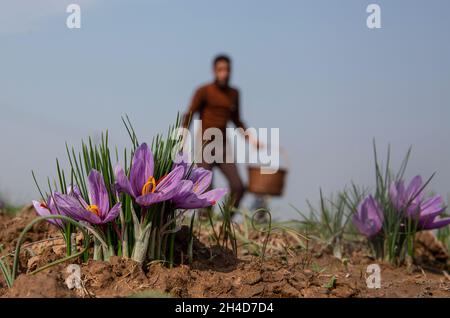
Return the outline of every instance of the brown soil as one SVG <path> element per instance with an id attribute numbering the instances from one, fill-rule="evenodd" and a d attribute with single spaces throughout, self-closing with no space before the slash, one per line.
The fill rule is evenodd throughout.
<path id="1" fill-rule="evenodd" d="M 197 241 L 194 263 L 190 265 L 178 265 L 173 268 L 168 268 L 158 263 L 150 264 L 143 268 L 133 261 L 112 256 L 110 262 L 92 261 L 80 265 L 82 284 L 80 288 L 70 290 L 65 282 L 69 274 L 67 270 L 68 263 L 58 265 L 33 275 L 25 273 L 58 258 L 64 253 L 63 242 L 58 239 L 58 233 L 45 224 L 34 227 L 26 242 L 33 242 L 54 237 L 55 239 L 28 246 L 21 255 L 20 274 L 17 278 L 12 289 L 7 288 L 4 279 L 0 275 L 0 296 L 7 297 L 158 297 L 166 296 L 183 297 L 450 297 L 450 277 L 444 270 L 448 261 L 448 255 L 435 243 L 430 250 L 420 245 L 422 262 L 429 253 L 433 263 L 429 266 L 415 266 L 395 268 L 387 264 L 381 264 L 381 289 L 368 289 L 366 283 L 366 266 L 376 262 L 369 258 L 362 248 L 356 245 L 346 249 L 348 259 L 344 261 L 334 258 L 328 251 L 317 248 L 311 251 L 299 250 L 287 253 L 269 253 L 263 262 L 261 258 L 241 253 L 236 259 L 231 251 L 217 247 L 208 247 Z M 13 250 L 18 236 L 23 228 L 35 215 L 28 209 L 18 217 L 14 218 L 0 214 L 0 243 L 9 251 Z M 419 238 L 423 242 L 430 238 Z"/>

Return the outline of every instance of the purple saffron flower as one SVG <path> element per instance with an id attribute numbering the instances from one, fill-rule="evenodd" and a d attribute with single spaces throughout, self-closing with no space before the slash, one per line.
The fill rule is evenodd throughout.
<path id="1" fill-rule="evenodd" d="M 58 207 L 64 214 L 76 220 L 83 221 L 93 224 L 106 224 L 116 219 L 120 212 L 121 203 L 116 203 L 110 210 L 109 196 L 104 181 L 103 177 L 97 170 L 91 170 L 91 171 L 88 177 L 89 197 L 90 205 L 83 199 L 78 191 L 74 191 L 73 195 L 67 195 L 55 194 L 55 200 Z"/>
<path id="2" fill-rule="evenodd" d="M 44 217 L 52 215 L 60 215 L 57 210 L 55 206 L 54 201 L 52 196 L 49 196 L 46 201 L 47 202 L 40 202 L 33 200 L 32 203 L 37 214 L 40 216 Z M 63 229 L 63 221 L 59 219 L 48 219 L 47 221 L 52 224 L 60 228 L 61 229 Z"/>
<path id="3" fill-rule="evenodd" d="M 156 203 L 172 199 L 177 192 L 180 186 L 180 182 L 184 174 L 184 168 L 181 166 L 176 167 L 168 174 L 157 181 L 153 176 L 154 165 L 153 154 L 145 142 L 136 149 L 133 159 L 129 179 L 125 174 L 124 170 L 120 166 L 116 166 L 115 170 L 116 182 L 116 189 L 120 192 L 127 193 L 133 197 L 139 205 L 146 207 Z"/>
<path id="4" fill-rule="evenodd" d="M 64 215 L 60 209 L 55 205 L 54 198 L 58 193 L 53 191 L 53 194 L 49 196 L 45 202 L 40 202 L 33 200 L 32 203 L 34 207 L 36 212 L 39 216 L 60 215 Z M 74 187 L 68 186 L 67 191 L 68 195 L 73 196 L 80 196 L 80 192 L 78 186 L 72 186 Z M 48 222 L 62 229 L 64 228 L 64 221 L 60 219 L 49 219 Z"/>
<path id="5" fill-rule="evenodd" d="M 185 172 L 184 180 L 181 181 L 181 186 L 179 190 L 172 200 L 177 208 L 188 209 L 204 208 L 213 205 L 227 193 L 227 189 L 223 188 L 216 189 L 205 192 L 210 186 L 212 181 L 212 172 L 203 168 L 192 167 L 192 169 L 189 169 L 187 159 L 187 153 L 178 153 L 174 160 L 174 167 L 182 166 Z"/>
<path id="6" fill-rule="evenodd" d="M 357 211 L 354 215 L 352 220 L 354 224 L 362 234 L 369 238 L 371 238 L 378 234 L 382 228 L 384 218 L 383 217 L 383 213 L 379 205 L 373 197 L 369 195 L 364 201 L 359 204 Z"/>
<path id="7" fill-rule="evenodd" d="M 422 185 L 422 178 L 419 176 L 415 176 L 406 188 L 403 180 L 394 183 L 390 186 L 389 193 L 390 198 L 393 205 L 398 211 L 402 211 L 407 215 L 405 216 L 411 217 L 415 214 L 417 214 L 420 203 L 423 199 L 423 191 L 421 191 Z"/>
<path id="8" fill-rule="evenodd" d="M 450 217 L 444 218 L 437 217 L 446 210 L 444 206 L 443 207 L 443 202 L 442 197 L 438 196 L 434 196 L 422 202 L 420 206 L 420 213 L 419 217 L 418 224 L 419 229 L 426 230 L 436 229 L 444 227 L 450 223 Z"/>
<path id="9" fill-rule="evenodd" d="M 205 192 L 209 187 L 212 181 L 212 172 L 202 168 L 194 168 L 189 175 L 188 179 L 182 181 L 182 185 L 177 193 L 172 200 L 177 208 L 189 209 L 204 208 L 213 205 L 227 193 L 227 189 L 221 188 L 215 189 Z"/>
<path id="10" fill-rule="evenodd" d="M 405 216 L 418 221 L 417 225 L 419 230 L 427 230 L 440 228 L 450 224 L 450 218 L 438 218 L 446 209 L 443 204 L 443 200 L 441 196 L 434 196 L 424 200 L 423 190 L 422 192 L 423 182 L 421 176 L 415 176 L 406 188 L 402 180 L 401 180 L 391 185 L 389 193 L 392 203 L 399 212 L 403 212 Z"/>

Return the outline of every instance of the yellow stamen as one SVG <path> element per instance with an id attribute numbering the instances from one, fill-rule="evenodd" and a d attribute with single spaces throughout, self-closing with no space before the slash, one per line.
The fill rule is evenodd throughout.
<path id="1" fill-rule="evenodd" d="M 89 205 L 87 208 L 87 210 L 97 215 L 98 217 L 100 213 L 98 206 L 96 205 Z"/>
<path id="2" fill-rule="evenodd" d="M 154 177 L 152 176 L 150 177 L 149 177 L 147 181 L 144 185 L 142 189 L 142 195 L 146 195 L 147 194 L 152 193 L 155 191 L 156 187 L 156 181 Z"/>

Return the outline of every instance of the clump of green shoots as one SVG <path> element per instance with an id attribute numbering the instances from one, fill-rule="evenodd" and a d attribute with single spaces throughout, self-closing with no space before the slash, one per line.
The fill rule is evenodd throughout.
<path id="1" fill-rule="evenodd" d="M 272 213 L 266 209 L 258 209 L 252 212 L 245 210 L 241 210 L 240 213 L 242 216 L 242 223 L 235 227 L 234 234 L 238 246 L 244 249 L 247 254 L 253 255 L 258 257 L 264 262 L 268 251 L 280 255 L 286 259 L 289 255 L 293 255 L 295 250 L 299 248 L 306 248 L 308 240 L 309 239 L 299 232 L 297 228 L 298 222 L 292 221 L 277 221 L 272 219 Z M 261 222 L 262 218 L 266 222 Z"/>
<path id="2" fill-rule="evenodd" d="M 174 160 L 182 149 L 182 136 L 179 132 L 181 121 L 178 115 L 175 125 L 170 125 L 166 136 L 158 135 L 153 139 L 150 147 L 145 143 L 140 143 L 129 118 L 125 115 L 122 119 L 131 141 L 130 149 L 125 148 L 120 156 L 118 148 L 110 148 L 108 131 L 102 134 L 99 144 L 94 143 L 92 137 L 81 141 L 80 151 L 66 144 L 68 170 L 64 170 L 59 160 L 56 160 L 57 178 L 52 181 L 47 177 L 46 192 L 40 185 L 33 171 L 32 176 L 43 201 L 32 201 L 36 212 L 46 220 L 59 228 L 66 243 L 66 257 L 78 257 L 80 254 L 74 241 L 74 234 L 79 231 L 87 231 L 93 242 L 92 258 L 107 260 L 114 255 L 130 257 L 141 264 L 152 261 L 159 261 L 172 266 L 175 258 L 175 236 L 180 228 L 180 221 L 188 209 L 195 209 L 196 205 L 212 205 L 226 192 L 224 188 L 210 193 L 198 192 L 197 183 L 202 182 L 202 186 L 205 190 L 209 185 L 199 178 L 204 176 L 205 170 L 195 170 L 196 175 L 191 176 L 193 165 L 189 167 L 183 162 L 179 163 Z M 190 225 L 191 238 L 188 253 L 192 260 L 192 250 L 194 217 Z M 7 275 L 11 271 L 3 260 L 0 265 L 3 274 Z M 89 257 L 90 250 L 86 248 L 82 252 L 85 260 Z M 230 224 L 225 230 L 229 239 L 232 228 Z M 15 265 L 11 276 L 15 276 Z M 226 214 L 227 209 L 222 207 L 222 211 Z"/>
<path id="3" fill-rule="evenodd" d="M 307 236 L 317 241 L 326 249 L 332 249 L 334 256 L 340 259 L 343 257 L 343 248 L 344 236 L 351 233 L 350 222 L 354 206 L 362 199 L 364 191 L 355 186 L 353 183 L 351 189 L 346 189 L 338 193 L 336 198 L 332 197 L 326 198 L 320 188 L 320 198 L 318 207 L 316 207 L 308 200 L 309 214 L 304 213 L 295 207 L 291 205 L 302 218 L 300 222 L 302 229 L 306 232 Z"/>
<path id="4" fill-rule="evenodd" d="M 404 176 L 411 152 L 410 147 L 396 174 L 390 169 L 390 147 L 388 147 L 386 162 L 384 168 L 379 161 L 376 146 L 374 141 L 373 146 L 374 153 L 376 185 L 374 193 L 363 200 L 354 211 L 353 223 L 366 238 L 376 258 L 386 260 L 397 266 L 413 259 L 415 235 L 417 231 L 441 228 L 450 223 L 450 218 L 439 217 L 445 210 L 441 196 L 425 196 L 424 190 L 435 175 L 433 174 L 424 183 L 420 176 L 415 176 L 409 184 L 405 184 Z"/>
<path id="5" fill-rule="evenodd" d="M 207 209 L 208 219 L 212 228 L 213 238 L 216 244 L 221 247 L 225 249 L 231 248 L 235 256 L 237 256 L 237 242 L 235 225 L 233 221 L 233 217 L 235 210 L 234 205 L 234 201 L 231 196 L 228 196 L 226 200 L 221 204 L 219 205 L 220 228 L 218 234 L 214 226 L 215 221 L 213 219 L 213 209 Z"/>
<path id="6" fill-rule="evenodd" d="M 2 274 L 8 287 L 11 288 L 13 284 L 14 279 L 12 275 L 12 271 L 10 266 L 8 262 L 6 260 L 6 256 L 2 256 L 1 258 L 0 256 L 0 271 Z M 0 253 L 3 251 L 3 247 L 4 246 L 0 245 Z"/>

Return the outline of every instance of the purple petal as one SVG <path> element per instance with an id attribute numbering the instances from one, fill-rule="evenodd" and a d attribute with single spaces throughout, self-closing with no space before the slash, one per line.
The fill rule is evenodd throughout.
<path id="1" fill-rule="evenodd" d="M 212 180 L 212 171 L 207 170 L 203 168 L 195 168 L 197 169 L 193 169 L 189 178 L 194 184 L 194 186 L 193 191 L 200 194 L 204 192 L 210 187 Z"/>
<path id="2" fill-rule="evenodd" d="M 188 154 L 186 153 L 181 152 L 176 154 L 174 159 L 173 161 L 174 163 L 172 169 L 174 169 L 179 166 L 181 166 L 183 167 L 185 172 L 188 171 Z"/>
<path id="3" fill-rule="evenodd" d="M 76 216 L 76 219 L 87 222 L 91 224 L 102 224 L 104 223 L 101 218 L 94 213 L 88 210 L 83 209 L 78 212 Z"/>
<path id="4" fill-rule="evenodd" d="M 68 195 L 72 197 L 81 204 L 81 206 L 85 209 L 87 209 L 88 205 L 85 201 L 81 194 L 81 192 L 78 186 L 76 185 L 72 185 L 74 186 L 68 186 L 67 191 L 67 195 Z"/>
<path id="5" fill-rule="evenodd" d="M 370 238 L 374 236 L 382 229 L 383 221 L 383 215 L 381 209 L 378 204 L 372 196 L 368 196 L 364 201 L 359 204 L 357 211 L 352 220 L 354 224 L 358 229 L 361 233 Z"/>
<path id="6" fill-rule="evenodd" d="M 442 218 L 435 220 L 431 222 L 428 222 L 424 224 L 422 224 L 421 228 L 425 230 L 429 230 L 441 228 L 447 226 L 449 223 L 450 225 L 450 217 L 446 217 L 448 218 Z"/>
<path id="7" fill-rule="evenodd" d="M 81 197 L 81 192 L 78 186 L 76 185 L 69 185 L 67 188 L 67 194 L 75 196 L 77 196 Z"/>
<path id="8" fill-rule="evenodd" d="M 183 209 L 196 209 L 211 206 L 210 202 L 205 198 L 201 199 L 194 193 L 189 193 L 191 194 L 188 194 L 176 201 L 174 201 L 176 208 Z"/>
<path id="9" fill-rule="evenodd" d="M 43 207 L 41 203 L 33 200 L 32 202 L 36 212 L 39 216 L 46 217 L 46 216 L 55 215 L 55 214 L 51 212 L 51 210 L 45 207 Z M 46 221 L 61 228 L 63 228 L 63 224 L 62 220 L 56 219 L 49 219 Z"/>
<path id="10" fill-rule="evenodd" d="M 88 182 L 90 201 L 91 205 L 96 205 L 99 209 L 100 217 L 104 217 L 109 210 L 109 197 L 105 185 L 103 176 L 98 171 L 93 169 L 90 173 L 88 177 Z"/>
<path id="11" fill-rule="evenodd" d="M 158 183 L 155 189 L 155 192 L 166 192 L 171 191 L 174 187 L 178 187 L 182 178 L 183 178 L 184 172 L 184 168 L 181 166 L 179 166 L 174 169 Z"/>
<path id="12" fill-rule="evenodd" d="M 175 196 L 174 195 L 174 200 L 177 198 L 181 198 L 191 193 L 193 189 L 193 182 L 189 180 L 181 180 L 180 183 L 179 187 Z"/>
<path id="13" fill-rule="evenodd" d="M 139 205 L 147 207 L 153 204 L 169 200 L 173 197 L 173 193 L 153 192 L 155 193 L 150 193 L 145 195 L 139 196 L 136 200 L 136 201 Z"/>
<path id="14" fill-rule="evenodd" d="M 184 174 L 184 169 L 181 165 L 170 172 L 156 187 L 154 192 L 143 195 L 135 199 L 137 203 L 142 206 L 149 206 L 153 204 L 161 202 L 172 199 L 175 196 L 182 185 L 181 180 Z"/>
<path id="15" fill-rule="evenodd" d="M 381 208 L 377 201 L 371 196 L 369 197 L 371 204 L 372 212 L 374 213 L 373 216 L 374 217 L 376 217 L 380 223 L 380 224 L 383 222 L 384 218 Z"/>
<path id="16" fill-rule="evenodd" d="M 80 216 L 81 212 L 86 210 L 87 203 L 81 198 L 77 198 L 73 196 L 56 193 L 54 194 L 55 204 L 57 208 L 60 213 L 68 216 L 76 220 L 81 220 Z"/>
<path id="17" fill-rule="evenodd" d="M 193 185 L 192 181 L 188 180 L 181 180 L 176 194 L 172 197 L 172 201 L 174 202 L 175 206 L 179 206 L 180 203 L 185 202 L 187 198 L 193 194 Z"/>
<path id="18" fill-rule="evenodd" d="M 420 216 L 421 211 L 421 207 L 420 202 L 416 202 L 414 199 L 414 201 L 404 208 L 406 216 L 410 218 L 416 218 Z"/>
<path id="19" fill-rule="evenodd" d="M 121 207 L 121 203 L 118 203 L 114 205 L 112 209 L 111 209 L 103 220 L 102 223 L 108 223 L 116 219 L 118 216 L 120 212 Z"/>
<path id="20" fill-rule="evenodd" d="M 365 235 L 365 229 L 364 225 L 360 219 L 358 214 L 356 213 L 355 213 L 352 218 L 352 222 L 356 228 L 357 228 L 360 233 Z"/>
<path id="21" fill-rule="evenodd" d="M 220 189 L 215 189 L 202 194 L 198 195 L 194 192 L 189 193 L 183 196 L 177 197 L 174 201 L 176 208 L 191 209 L 205 208 L 215 204 L 219 200 L 227 193 L 227 189 L 219 188 Z"/>
<path id="22" fill-rule="evenodd" d="M 414 198 L 418 200 L 422 199 L 421 198 L 421 194 L 423 194 L 418 192 L 422 189 L 421 188 L 423 183 L 421 176 L 418 175 L 413 178 L 408 186 L 407 190 L 406 191 L 407 200 L 409 201 Z"/>
<path id="23" fill-rule="evenodd" d="M 131 186 L 136 197 L 142 193 L 142 189 L 144 185 L 147 181 L 153 174 L 154 165 L 152 152 L 145 142 L 137 148 L 133 158 L 130 174 L 130 178 Z"/>
<path id="24" fill-rule="evenodd" d="M 443 202 L 442 197 L 438 196 L 434 196 L 426 200 L 422 203 L 419 218 L 419 228 L 423 229 L 427 228 L 433 224 L 436 217 L 446 210 L 444 206 L 443 207 Z"/>
<path id="25" fill-rule="evenodd" d="M 53 215 L 49 212 L 51 211 L 47 208 L 43 207 L 41 203 L 37 201 L 33 200 L 32 202 L 36 212 L 37 212 L 38 215 L 42 216 L 46 216 Z"/>
<path id="26" fill-rule="evenodd" d="M 440 214 L 444 211 L 445 211 L 445 207 L 443 205 L 443 200 L 441 196 L 434 196 L 424 201 L 421 205 L 421 211 L 420 213 L 421 217 L 424 216 L 434 216 L 434 217 Z"/>
<path id="27" fill-rule="evenodd" d="M 369 201 L 370 197 L 369 197 L 361 203 L 359 212 L 358 214 L 359 218 L 362 222 L 364 225 L 365 220 L 367 220 L 369 216 L 368 209 Z"/>
<path id="28" fill-rule="evenodd" d="M 228 191 L 226 188 L 217 188 L 204 193 L 200 195 L 199 196 L 200 199 L 207 199 L 211 206 L 212 205 L 213 205 L 219 201 Z"/>
<path id="29" fill-rule="evenodd" d="M 124 170 L 118 164 L 115 168 L 115 174 L 116 182 L 115 187 L 116 185 L 116 191 L 120 192 L 121 193 L 126 193 L 133 197 L 134 198 L 137 196 L 132 187 L 130 182 L 129 182 L 128 178 L 125 174 Z"/>
<path id="30" fill-rule="evenodd" d="M 47 204 L 46 202 L 48 208 L 51 212 L 52 214 L 54 213 L 58 213 L 58 210 L 56 206 L 55 205 L 54 200 L 53 198 L 54 194 L 50 196 L 49 196 L 47 200 Z"/>
<path id="31" fill-rule="evenodd" d="M 402 208 L 402 201 L 403 201 L 401 197 L 402 195 L 402 188 L 404 187 L 403 182 L 399 181 L 400 182 L 392 183 L 389 190 L 389 196 L 391 201 L 393 205 L 397 210 L 401 210 Z"/>

